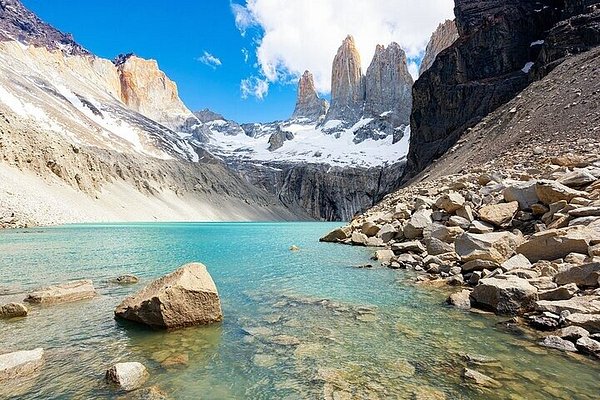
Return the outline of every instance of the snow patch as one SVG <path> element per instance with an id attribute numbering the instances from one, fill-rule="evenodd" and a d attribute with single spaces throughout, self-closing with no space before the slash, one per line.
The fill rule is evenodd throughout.
<path id="1" fill-rule="evenodd" d="M 529 73 L 534 64 L 534 62 L 529 62 L 527 63 L 526 63 L 524 67 L 523 67 L 521 71 L 525 73 Z"/>

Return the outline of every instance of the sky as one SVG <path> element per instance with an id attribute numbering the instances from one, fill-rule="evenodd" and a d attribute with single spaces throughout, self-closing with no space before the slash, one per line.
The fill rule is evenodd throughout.
<path id="1" fill-rule="evenodd" d="M 210 109 L 238 122 L 266 122 L 285 119 L 292 114 L 295 102 L 298 77 L 307 69 L 314 73 L 317 88 L 323 98 L 329 97 L 332 62 L 338 47 L 347 34 L 353 35 L 361 55 L 363 71 L 367 68 L 376 45 L 397 41 L 407 52 L 411 72 L 415 74 L 430 36 L 440 22 L 453 17 L 453 0 L 149 0 L 112 0 L 92 1 L 70 0 L 53 1 L 43 0 L 22 0 L 25 6 L 59 30 L 73 34 L 75 40 L 97 56 L 113 60 L 118 54 L 131 52 L 141 57 L 156 59 L 160 67 L 178 86 L 180 97 L 191 110 Z"/>

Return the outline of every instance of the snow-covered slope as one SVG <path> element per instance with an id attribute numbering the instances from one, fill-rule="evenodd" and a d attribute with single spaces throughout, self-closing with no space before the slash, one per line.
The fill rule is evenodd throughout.
<path id="1" fill-rule="evenodd" d="M 276 162 L 325 164 L 333 166 L 366 168 L 401 162 L 408 152 L 410 128 L 401 127 L 397 135 L 378 134 L 376 127 L 369 127 L 374 119 L 364 117 L 350 128 L 339 130 L 334 133 L 328 133 L 343 122 L 332 120 L 321 126 L 309 120 L 303 119 L 263 124 L 238 125 L 232 122 L 220 119 L 204 123 L 209 133 L 207 142 L 200 144 L 191 139 L 194 144 L 203 146 L 213 154 L 226 160 L 232 159 L 250 162 Z M 357 135 L 364 129 L 369 129 L 372 136 L 357 143 Z M 394 138 L 402 138 L 394 143 Z"/>

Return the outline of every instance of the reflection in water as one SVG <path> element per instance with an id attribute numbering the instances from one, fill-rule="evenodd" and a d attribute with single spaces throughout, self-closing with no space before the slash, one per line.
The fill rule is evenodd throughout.
<path id="1" fill-rule="evenodd" d="M 140 361 L 151 371 L 148 386 L 157 386 L 172 399 L 351 399 L 414 399 L 596 399 L 600 367 L 584 357 L 564 354 L 539 347 L 526 330 L 516 334 L 496 325 L 503 320 L 494 316 L 467 313 L 442 306 L 445 293 L 428 288 L 417 288 L 407 282 L 407 272 L 382 269 L 365 270 L 353 267 L 369 262 L 370 250 L 318 243 L 315 239 L 332 228 L 331 224 L 310 223 L 286 224 L 164 224 L 60 227 L 28 235 L 0 231 L 0 296 L 0 302 L 23 299 L 26 290 L 45 284 L 83 278 L 93 279 L 100 295 L 89 301 L 32 309 L 29 317 L 0 322 L 0 351 L 45 347 L 47 356 L 43 370 L 9 394 L 19 398 L 110 398 L 116 394 L 102 383 L 103 372 L 117 361 Z M 189 261 L 204 261 L 219 288 L 225 316 L 224 323 L 172 332 L 158 332 L 113 319 L 113 310 L 123 297 L 136 291 L 155 278 Z M 462 376 L 465 366 L 500 381 L 501 388 L 488 389 L 464 384 Z M 143 279 L 139 285 L 121 286 L 109 282 L 112 277 L 131 272 Z M 289 252 L 291 243 L 300 246 L 299 252 Z"/>

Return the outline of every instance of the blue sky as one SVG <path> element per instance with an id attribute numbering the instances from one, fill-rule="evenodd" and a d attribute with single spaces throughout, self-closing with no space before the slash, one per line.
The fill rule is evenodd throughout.
<path id="1" fill-rule="evenodd" d="M 193 110 L 209 108 L 224 115 L 228 118 L 243 122 L 268 121 L 287 118 L 292 113 L 295 101 L 295 85 L 271 84 L 268 96 L 261 100 L 251 96 L 243 100 L 240 91 L 241 80 L 255 73 L 253 46 L 254 35 L 242 37 L 236 26 L 229 2 L 225 0 L 193 1 L 170 1 L 158 0 L 130 1 L 118 0 L 84 1 L 75 0 L 67 1 L 23 0 L 24 4 L 42 19 L 64 32 L 72 33 L 76 41 L 98 56 L 112 59 L 120 53 L 133 52 L 141 57 L 157 59 L 162 70 L 177 83 L 180 95 L 188 107 Z M 221 60 L 222 65 L 214 69 L 198 61 L 205 51 L 211 53 Z M 250 58 L 247 64 L 244 59 L 242 48 L 248 49 Z"/>
<path id="2" fill-rule="evenodd" d="M 100 1 L 84 0 L 21 0 L 42 19 L 64 32 L 72 33 L 76 41 L 98 56 L 113 60 L 118 54 L 132 52 L 141 57 L 156 59 L 160 67 L 178 86 L 180 96 L 191 110 L 210 109 L 238 122 L 265 122 L 289 118 L 294 109 L 297 79 L 306 68 L 313 72 L 318 91 L 327 99 L 330 88 L 331 64 L 337 49 L 346 35 L 353 34 L 362 57 L 363 72 L 367 68 L 377 44 L 399 43 L 407 52 L 410 70 L 415 74 L 427 42 L 438 24 L 453 17 L 453 0 L 168 0 L 104 0 Z M 246 97 L 241 89 L 243 81 L 248 83 Z"/>

